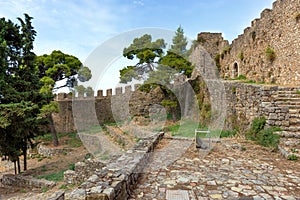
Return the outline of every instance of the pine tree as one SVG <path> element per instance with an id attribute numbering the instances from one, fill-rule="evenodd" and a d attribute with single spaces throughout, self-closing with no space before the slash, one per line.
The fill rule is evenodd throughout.
<path id="1" fill-rule="evenodd" d="M 174 121 L 176 120 L 176 113 L 179 104 L 174 93 L 168 88 L 172 88 L 172 84 L 178 75 L 185 75 L 186 77 L 190 77 L 193 70 L 193 66 L 187 59 L 187 52 L 186 48 L 188 43 L 181 25 L 174 34 L 172 47 L 165 53 L 165 44 L 163 39 L 159 39 L 154 42 L 152 41 L 151 36 L 146 34 L 139 38 L 135 38 L 130 46 L 124 49 L 123 56 L 129 59 L 138 58 L 138 63 L 133 66 L 128 66 L 120 70 L 120 83 L 126 83 L 131 81 L 134 79 L 140 80 L 145 77 L 144 83 L 139 89 L 143 91 L 148 92 L 156 87 L 160 87 L 165 96 L 165 100 L 161 102 L 163 106 L 167 107 Z"/>
<path id="2" fill-rule="evenodd" d="M 182 27 L 180 26 L 176 29 L 175 35 L 172 40 L 173 44 L 172 43 L 170 51 L 179 55 L 179 56 L 186 57 L 187 50 L 187 46 L 188 42 L 186 37 L 184 35 L 184 31 Z"/>

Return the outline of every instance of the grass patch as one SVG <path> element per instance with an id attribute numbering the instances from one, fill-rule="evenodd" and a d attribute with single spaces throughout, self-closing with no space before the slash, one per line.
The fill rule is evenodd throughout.
<path id="1" fill-rule="evenodd" d="M 116 122 L 111 122 L 109 123 L 104 124 L 108 126 L 118 127 L 118 123 Z"/>
<path id="2" fill-rule="evenodd" d="M 48 190 L 48 188 L 46 187 L 42 187 L 41 190 L 43 193 L 47 192 Z"/>
<path id="3" fill-rule="evenodd" d="M 57 136 L 59 139 L 64 137 L 68 137 L 67 141 L 66 139 L 66 143 L 69 147 L 73 148 L 76 148 L 82 146 L 82 143 L 80 139 L 77 135 L 77 133 L 58 133 Z M 52 140 L 52 134 L 50 133 L 48 133 L 41 136 L 38 136 L 34 139 L 37 140 L 47 142 L 53 141 Z M 93 130 L 94 131 L 96 130 L 96 126 Z M 38 161 L 40 161 L 44 158 L 40 158 L 40 160 Z"/>
<path id="4" fill-rule="evenodd" d="M 110 156 L 109 155 L 105 155 L 105 154 L 101 156 L 100 159 L 101 160 L 109 160 L 110 158 Z"/>
<path id="5" fill-rule="evenodd" d="M 180 124 L 180 123 L 173 124 L 164 128 L 164 130 L 170 132 L 172 136 L 190 137 L 194 137 L 195 131 L 195 129 L 199 128 L 199 127 L 198 123 L 191 121 L 185 121 Z"/>
<path id="6" fill-rule="evenodd" d="M 221 133 L 220 138 L 234 137 L 237 133 L 237 131 L 235 130 L 222 130 Z"/>
<path id="7" fill-rule="evenodd" d="M 241 76 L 240 74 L 237 78 L 237 80 L 246 80 L 248 78 L 246 76 L 241 74 Z"/>
<path id="8" fill-rule="evenodd" d="M 48 142 L 52 141 L 52 134 L 50 133 L 46 133 L 46 134 L 35 137 L 35 140 L 40 140 Z"/>
<path id="9" fill-rule="evenodd" d="M 81 146 L 82 146 L 82 140 L 81 142 L 80 138 L 76 137 L 71 137 L 71 139 L 67 141 L 67 145 L 72 148 L 77 148 Z"/>
<path id="10" fill-rule="evenodd" d="M 71 148 L 77 148 L 81 146 L 82 146 L 82 142 L 78 136 L 77 133 L 62 133 L 58 134 L 59 139 L 60 138 L 64 137 L 68 137 L 70 139 L 66 140 L 66 145 L 70 147 Z"/>
<path id="11" fill-rule="evenodd" d="M 53 181 L 58 182 L 63 181 L 64 177 L 64 172 L 67 170 L 62 170 L 56 173 L 53 173 L 45 175 L 38 176 L 37 178 L 40 179 L 45 179 L 49 181 Z"/>
<path id="12" fill-rule="evenodd" d="M 21 193 L 27 193 L 27 190 L 23 188 L 23 189 L 20 190 Z"/>
<path id="13" fill-rule="evenodd" d="M 58 181 L 63 181 L 64 175 L 64 171 L 66 170 L 61 170 L 63 171 L 58 171 L 60 172 L 44 175 L 38 176 L 38 179 L 45 179 L 51 181 L 60 182 Z"/>
<path id="14" fill-rule="evenodd" d="M 74 188 L 74 187 L 77 185 L 73 184 L 68 185 L 64 184 L 60 186 L 59 189 L 66 190 Z"/>
<path id="15" fill-rule="evenodd" d="M 254 84 L 256 84 L 256 81 L 252 80 L 248 80 L 246 81 L 245 82 L 245 83 Z"/>
<path id="16" fill-rule="evenodd" d="M 299 94 L 300 96 L 300 90 L 298 90 L 297 89 L 296 94 Z"/>
<path id="17" fill-rule="evenodd" d="M 179 123 L 174 124 L 164 127 L 164 131 L 166 132 L 170 132 L 172 136 L 188 137 L 191 138 L 195 136 L 195 129 L 199 130 L 200 131 L 207 131 L 208 129 L 208 128 L 201 126 L 199 123 L 191 121 L 183 121 L 181 124 Z M 218 138 L 220 135 L 221 131 L 219 130 L 210 130 L 210 136 L 212 138 Z M 205 138 L 209 137 L 209 135 L 206 133 L 197 133 L 197 136 L 201 138 Z"/>
<path id="18" fill-rule="evenodd" d="M 60 186 L 59 189 L 66 190 L 68 189 L 68 186 L 64 184 Z"/>

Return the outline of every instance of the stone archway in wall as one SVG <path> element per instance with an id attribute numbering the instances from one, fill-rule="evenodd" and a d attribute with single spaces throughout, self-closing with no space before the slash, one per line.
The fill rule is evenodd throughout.
<path id="1" fill-rule="evenodd" d="M 234 62 L 232 69 L 232 78 L 237 78 L 239 75 L 239 64 L 236 62 Z"/>

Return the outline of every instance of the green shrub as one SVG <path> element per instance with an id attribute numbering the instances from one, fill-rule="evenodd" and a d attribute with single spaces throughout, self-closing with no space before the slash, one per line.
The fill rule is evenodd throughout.
<path id="1" fill-rule="evenodd" d="M 275 60 L 276 56 L 275 52 L 272 48 L 268 46 L 265 51 L 267 59 L 272 62 Z"/>
<path id="2" fill-rule="evenodd" d="M 47 170 L 46 166 L 44 164 L 41 169 L 42 172 L 46 172 Z"/>
<path id="3" fill-rule="evenodd" d="M 231 48 L 232 47 L 228 46 L 224 48 L 222 52 L 222 54 L 226 54 L 230 52 Z"/>
<path id="4" fill-rule="evenodd" d="M 272 134 L 278 129 L 272 127 L 260 131 L 257 135 L 256 141 L 261 145 L 267 147 L 272 147 L 276 149 L 278 148 L 279 140 L 280 140 L 280 136 L 276 134 Z"/>
<path id="5" fill-rule="evenodd" d="M 218 71 L 220 71 L 221 70 L 221 66 L 220 61 L 221 55 L 219 54 L 218 53 L 215 57 L 215 61 Z"/>
<path id="6" fill-rule="evenodd" d="M 300 90 L 298 90 L 297 89 L 296 94 L 300 94 Z"/>
<path id="7" fill-rule="evenodd" d="M 293 154 L 292 154 L 288 156 L 288 160 L 290 160 L 294 161 L 298 160 L 298 159 L 297 155 Z"/>
<path id="8" fill-rule="evenodd" d="M 274 132 L 279 131 L 281 131 L 281 129 L 274 127 L 272 127 L 265 129 L 266 120 L 264 117 L 260 117 L 254 119 L 249 130 L 246 135 L 246 138 L 255 141 L 259 144 L 266 147 L 272 147 L 276 149 L 278 148 L 279 140 L 280 140 L 280 136 L 276 134 L 274 134 Z"/>
<path id="9" fill-rule="evenodd" d="M 75 164 L 74 163 L 69 165 L 69 169 L 74 171 L 75 169 Z"/>
<path id="10" fill-rule="evenodd" d="M 244 60 L 244 56 L 243 52 L 241 52 L 238 54 L 238 58 L 242 61 Z"/>
<path id="11" fill-rule="evenodd" d="M 241 151 L 246 151 L 248 149 L 246 147 L 242 146 L 241 149 Z"/>
<path id="12" fill-rule="evenodd" d="M 266 118 L 264 117 L 258 117 L 260 118 L 255 118 L 252 123 L 251 126 L 250 131 L 254 133 L 258 133 L 260 131 L 264 129 L 266 122 Z"/>
<path id="13" fill-rule="evenodd" d="M 255 118 L 252 122 L 250 129 L 246 132 L 246 138 L 252 140 L 256 140 L 256 137 L 259 132 L 264 129 L 266 123 L 266 119 L 263 117 L 258 117 L 260 118 Z"/>
<path id="14" fill-rule="evenodd" d="M 237 88 L 236 87 L 232 87 L 231 91 L 232 89 L 232 94 L 236 94 L 236 90 Z"/>

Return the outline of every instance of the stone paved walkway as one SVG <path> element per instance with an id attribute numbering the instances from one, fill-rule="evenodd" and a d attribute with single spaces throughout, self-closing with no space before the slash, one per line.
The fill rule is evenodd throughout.
<path id="1" fill-rule="evenodd" d="M 268 149 L 254 144 L 248 141 L 232 139 L 228 140 L 223 140 L 207 155 L 195 150 L 191 140 L 163 139 L 153 154 L 149 164 L 146 168 L 137 186 L 132 192 L 131 199 L 152 200 L 174 200 L 178 199 L 183 200 L 228 199 L 250 199 L 265 200 L 278 199 L 296 200 L 300 199 L 300 161 L 289 161 L 280 156 L 278 152 L 272 152 Z"/>

